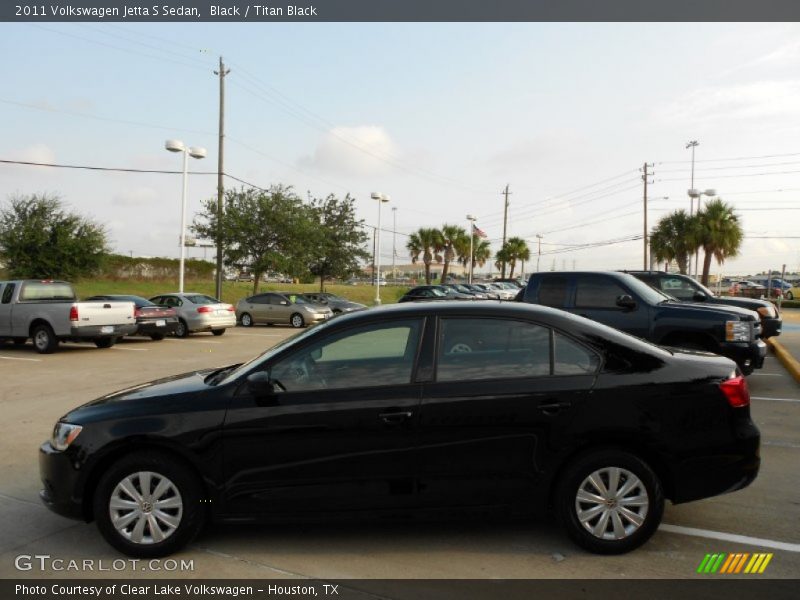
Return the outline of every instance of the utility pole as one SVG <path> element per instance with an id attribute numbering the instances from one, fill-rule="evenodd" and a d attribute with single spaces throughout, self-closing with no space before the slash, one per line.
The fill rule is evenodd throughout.
<path id="1" fill-rule="evenodd" d="M 503 236 L 502 243 L 502 247 L 506 246 L 507 230 L 507 222 L 508 210 L 509 202 L 508 197 L 511 193 L 509 190 L 509 185 L 508 183 L 502 193 L 505 197 L 504 206 Z M 506 262 L 502 260 L 501 274 L 501 278 L 505 278 L 506 268 Z"/>
<path id="2" fill-rule="evenodd" d="M 224 78 L 231 71 L 225 67 L 222 56 L 219 57 L 219 71 L 213 71 L 219 77 L 219 122 L 217 200 L 217 236 L 216 275 L 215 298 L 222 300 L 223 260 L 223 220 L 224 208 L 223 204 L 224 192 L 223 174 L 224 170 L 224 99 L 225 95 Z"/>
<path id="3" fill-rule="evenodd" d="M 393 217 L 393 242 L 392 265 L 392 274 L 393 282 L 396 283 L 396 220 L 396 215 L 397 207 L 392 207 Z"/>
<path id="4" fill-rule="evenodd" d="M 648 271 L 648 223 L 647 219 L 648 213 L 647 202 L 648 198 L 647 196 L 648 176 L 652 174 L 648 172 L 648 168 L 653 166 L 645 162 L 642 168 L 642 179 L 644 184 L 643 191 L 643 269 Z"/>
<path id="5" fill-rule="evenodd" d="M 691 170 L 690 193 L 690 218 L 694 213 L 694 198 L 691 194 L 694 193 L 694 181 L 695 159 L 695 148 L 699 145 L 699 141 L 693 140 L 686 144 L 686 149 L 690 148 L 692 149 Z M 690 277 L 692 275 L 691 262 L 691 257 L 689 257 L 688 267 L 689 275 Z M 697 269 L 695 266 L 695 278 L 697 275 Z"/>
<path id="6" fill-rule="evenodd" d="M 536 236 L 538 240 L 538 249 L 537 266 L 536 270 L 538 273 L 540 269 L 541 247 L 541 241 L 543 237 L 544 236 L 540 234 L 536 234 Z"/>

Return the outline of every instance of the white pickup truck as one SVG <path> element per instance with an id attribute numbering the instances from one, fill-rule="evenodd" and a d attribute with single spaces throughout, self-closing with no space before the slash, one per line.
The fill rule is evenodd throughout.
<path id="1" fill-rule="evenodd" d="M 73 288 L 68 282 L 49 280 L 17 280 L 13 281 L 0 281 L 0 339 L 12 340 L 16 344 L 24 344 L 30 337 L 36 351 L 43 354 L 55 352 L 60 341 L 90 341 L 100 348 L 110 348 L 118 338 L 135 332 L 136 326 L 133 302 L 78 302 Z"/>

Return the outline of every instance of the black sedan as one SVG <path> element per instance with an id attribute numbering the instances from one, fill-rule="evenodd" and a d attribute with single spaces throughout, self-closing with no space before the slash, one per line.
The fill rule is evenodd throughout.
<path id="1" fill-rule="evenodd" d="M 571 539 L 594 553 L 622 553 L 642 545 L 658 528 L 666 498 L 677 504 L 745 488 L 759 471 L 759 432 L 751 419 L 747 383 L 730 359 L 700 352 L 666 350 L 590 320 L 542 306 L 487 302 L 438 302 L 388 306 L 344 315 L 302 332 L 244 364 L 174 376 L 104 396 L 64 415 L 40 450 L 41 498 L 56 513 L 96 522 L 107 542 L 128 555 L 151 557 L 172 553 L 189 542 L 206 521 L 250 522 L 323 515 L 383 515 L 434 509 L 496 510 L 503 515 L 542 514 L 552 506 Z"/>
<path id="2" fill-rule="evenodd" d="M 421 285 L 411 289 L 398 299 L 399 303 L 418 301 L 443 300 L 471 300 L 476 299 L 476 297 L 461 293 L 454 289 L 441 285 Z"/>
<path id="3" fill-rule="evenodd" d="M 311 302 L 329 307 L 335 315 L 343 313 L 347 313 L 359 310 L 367 309 L 366 305 L 354 302 L 340 296 L 326 292 L 313 292 L 301 294 L 302 297 Z"/>
<path id="4" fill-rule="evenodd" d="M 174 308 L 158 305 L 142 297 L 131 295 L 95 295 L 84 300 L 88 302 L 115 301 L 129 301 L 135 304 L 135 316 L 137 328 L 135 332 L 129 335 L 148 336 L 155 341 L 163 340 L 166 335 L 174 333 L 178 327 L 179 321 L 177 314 Z"/>

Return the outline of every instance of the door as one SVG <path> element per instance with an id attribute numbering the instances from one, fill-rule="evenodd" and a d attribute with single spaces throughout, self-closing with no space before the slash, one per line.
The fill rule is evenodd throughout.
<path id="1" fill-rule="evenodd" d="M 229 409 L 225 426 L 225 459 L 227 467 L 226 512 L 233 515 L 267 516 L 271 513 L 337 511 L 409 507 L 415 503 L 416 446 L 420 385 L 412 381 L 424 319 L 401 319 L 357 326 L 316 336 L 296 349 L 292 348 L 258 366 L 251 373 L 266 373 L 277 387 L 275 392 L 259 394 L 243 384 Z"/>
<path id="2" fill-rule="evenodd" d="M 540 324 L 511 319 L 462 317 L 440 319 L 434 381 L 424 385 L 420 425 L 420 504 L 427 507 L 478 506 L 518 503 L 530 506 L 534 497 L 543 490 L 539 485 L 549 466 L 572 443 L 569 434 L 570 423 L 592 387 L 600 362 L 596 354 L 565 335 Z"/>
<path id="3" fill-rule="evenodd" d="M 9 282 L 4 284 L 0 284 L 0 336 L 12 336 L 12 325 L 11 320 L 12 306 L 11 301 L 16 284 L 12 282 Z"/>
<path id="4" fill-rule="evenodd" d="M 577 277 L 575 283 L 575 290 L 574 309 L 570 311 L 644 339 L 650 338 L 651 323 L 648 307 L 635 295 L 612 278 L 599 275 Z M 632 297 L 637 303 L 634 309 L 624 308 L 617 305 L 617 299 L 626 295 Z"/>
<path id="5" fill-rule="evenodd" d="M 264 323 L 269 322 L 269 306 L 268 295 L 264 294 L 259 294 L 248 299 L 247 310 L 250 314 L 254 323 Z"/>
<path id="6" fill-rule="evenodd" d="M 266 294 L 268 303 L 267 310 L 267 314 L 268 322 L 275 323 L 288 323 L 291 314 L 289 302 L 283 295 L 277 294 Z"/>

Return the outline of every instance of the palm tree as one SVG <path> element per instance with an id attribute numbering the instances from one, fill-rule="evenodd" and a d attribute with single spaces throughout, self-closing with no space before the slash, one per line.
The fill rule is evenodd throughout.
<path id="1" fill-rule="evenodd" d="M 442 257 L 439 253 L 442 249 L 442 245 L 441 232 L 434 228 L 420 228 L 418 231 L 411 234 L 407 242 L 406 247 L 410 254 L 413 263 L 416 263 L 422 255 L 422 260 L 425 266 L 425 276 L 427 285 L 431 283 L 430 266 L 435 259 L 437 263 L 442 263 Z"/>
<path id="2" fill-rule="evenodd" d="M 686 274 L 689 262 L 689 256 L 697 249 L 695 218 L 691 217 L 683 210 L 678 210 L 662 218 L 651 233 L 650 242 L 651 252 L 658 262 L 663 261 L 667 263 L 676 259 L 681 274 Z"/>
<path id="3" fill-rule="evenodd" d="M 472 266 L 473 272 L 475 266 L 484 266 L 487 261 L 491 258 L 491 249 L 489 241 L 480 237 L 476 234 L 473 234 L 472 245 Z M 468 272 L 470 267 L 469 249 L 470 247 L 469 237 L 468 235 L 462 240 L 463 248 L 456 249 L 459 255 L 458 262 L 464 266 Z"/>
<path id="4" fill-rule="evenodd" d="M 465 246 L 465 240 L 468 247 L 469 238 L 465 230 L 460 226 L 444 224 L 440 231 L 443 256 L 443 267 L 441 279 L 442 284 L 446 282 L 450 263 L 457 259 L 462 253 Z M 468 249 L 465 254 L 470 254 Z"/>
<path id="5" fill-rule="evenodd" d="M 530 258 L 530 251 L 524 239 L 517 237 L 511 237 L 506 242 L 496 256 L 497 260 L 502 263 L 510 263 L 510 270 L 509 277 L 513 278 L 515 266 L 517 261 L 528 261 Z"/>
<path id="6" fill-rule="evenodd" d="M 697 214 L 695 234 L 699 247 L 703 248 L 705 254 L 703 266 L 702 283 L 707 286 L 712 256 L 718 264 L 722 264 L 726 259 L 737 255 L 743 240 L 744 234 L 738 217 L 734 212 L 732 207 L 718 198 L 707 203 Z"/>

